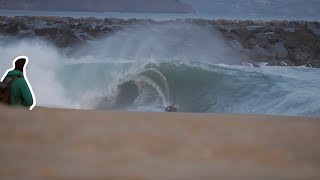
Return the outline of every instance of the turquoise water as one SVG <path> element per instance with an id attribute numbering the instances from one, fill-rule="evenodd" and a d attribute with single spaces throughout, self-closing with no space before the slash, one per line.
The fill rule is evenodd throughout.
<path id="1" fill-rule="evenodd" d="M 239 64 L 242 60 L 239 55 L 227 46 L 218 34 L 213 33 L 200 26 L 172 23 L 153 26 L 142 26 L 117 32 L 111 36 L 94 41 L 78 49 L 77 56 L 67 56 L 58 49 L 48 42 L 37 39 L 16 41 L 8 43 L 0 43 L 0 72 L 4 73 L 6 69 L 11 67 L 11 61 L 13 57 L 23 54 L 29 56 L 29 62 L 27 75 L 36 96 L 38 105 L 42 106 L 87 109 L 112 109 L 132 111 L 156 111 L 163 112 L 165 107 L 173 103 L 177 104 L 179 112 L 216 113 L 237 113 L 252 114 L 320 116 L 320 69 L 316 69 L 304 67 L 252 67 Z"/>
<path id="2" fill-rule="evenodd" d="M 262 66 L 258 68 L 254 67 L 242 66 L 240 56 L 227 46 L 219 35 L 201 26 L 173 23 L 166 23 L 161 25 L 151 26 L 142 25 L 117 32 L 111 36 L 94 41 L 80 47 L 74 57 L 67 56 L 49 42 L 36 39 L 13 41 L 8 43 L 0 41 L 0 73 L 11 67 L 11 61 L 13 57 L 23 54 L 29 56 L 28 78 L 34 90 L 38 105 L 42 106 L 87 109 L 116 109 L 132 111 L 157 111 L 162 112 L 167 105 L 177 103 L 179 112 L 192 112 L 237 113 L 252 114 L 320 116 L 320 69 L 315 69 L 303 67 L 270 67 Z M 221 17 L 205 14 L 157 14 L 123 13 L 59 12 L 35 11 L 11 11 L 1 10 L 0 15 L 11 16 L 57 16 L 106 18 L 111 17 L 126 19 L 136 18 L 143 19 L 149 18 L 157 20 L 165 20 L 179 18 L 194 18 L 217 19 Z"/>

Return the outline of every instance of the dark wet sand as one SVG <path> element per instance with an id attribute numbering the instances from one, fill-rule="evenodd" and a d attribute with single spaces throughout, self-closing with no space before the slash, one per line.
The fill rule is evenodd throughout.
<path id="1" fill-rule="evenodd" d="M 249 115 L 194 114 L 182 113 L 141 113 L 69 110 L 41 108 L 36 108 L 32 111 L 17 109 L 11 109 L 0 106 L 0 179 L 68 179 L 83 180 L 107 179 L 118 180 L 126 179 L 135 180 L 142 180 L 146 179 L 159 180 L 173 179 L 182 180 L 237 179 L 268 179 L 320 179 L 320 118 L 259 116 Z"/>

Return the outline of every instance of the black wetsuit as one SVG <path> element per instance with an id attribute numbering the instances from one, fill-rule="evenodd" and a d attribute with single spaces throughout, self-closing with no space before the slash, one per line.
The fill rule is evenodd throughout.
<path id="1" fill-rule="evenodd" d="M 177 112 L 177 108 L 173 106 L 169 106 L 164 110 L 167 112 Z"/>

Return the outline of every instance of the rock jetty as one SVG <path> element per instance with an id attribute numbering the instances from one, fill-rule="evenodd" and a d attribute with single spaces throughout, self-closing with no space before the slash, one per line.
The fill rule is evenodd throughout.
<path id="1" fill-rule="evenodd" d="M 117 31 L 136 25 L 143 25 L 165 23 L 188 23 L 200 26 L 205 26 L 219 31 L 232 48 L 240 52 L 243 56 L 245 61 L 256 65 L 261 62 L 265 62 L 271 66 L 304 66 L 320 68 L 320 22 L 292 21 L 281 21 L 221 20 L 189 19 L 180 19 L 164 21 L 157 21 L 150 19 L 128 19 L 128 20 L 113 18 L 97 19 L 99 18 L 82 18 L 60 17 L 0 17 L 0 41 L 10 41 L 12 37 L 22 39 L 24 38 L 37 37 L 43 38 L 51 42 L 59 48 L 66 48 L 85 43 L 90 40 L 94 40 L 99 38 L 108 36 Z"/>

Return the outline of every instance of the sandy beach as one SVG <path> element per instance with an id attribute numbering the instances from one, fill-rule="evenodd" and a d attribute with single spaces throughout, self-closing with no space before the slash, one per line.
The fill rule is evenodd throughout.
<path id="1" fill-rule="evenodd" d="M 10 104 L 23 104 L 31 108 L 0 106 L 0 180 L 186 180 L 320 180 L 320 15 L 320 1 L 293 0 L 289 1 L 270 0 L 96 0 L 0 0 L 0 72 L 4 80 L 0 85 L 3 103 L 10 95 Z M 167 113 L 169 106 L 176 106 L 178 113 Z M 23 76 L 15 82 L 4 77 Z"/>
<path id="2" fill-rule="evenodd" d="M 37 107 L 32 111 L 16 108 L 0 107 L 0 179 L 132 179 L 138 180 L 147 179 L 251 179 L 320 179 L 320 146 L 318 142 L 320 137 L 320 119 L 316 118 L 245 115 L 202 114 L 180 113 L 153 113 L 119 112 L 84 110 L 73 110 L 42 108 Z"/>

